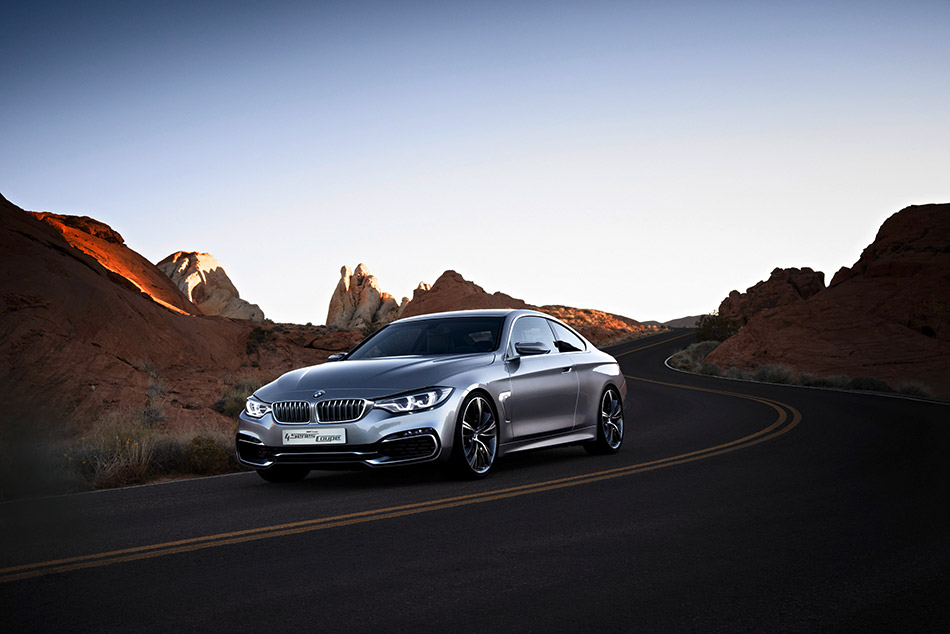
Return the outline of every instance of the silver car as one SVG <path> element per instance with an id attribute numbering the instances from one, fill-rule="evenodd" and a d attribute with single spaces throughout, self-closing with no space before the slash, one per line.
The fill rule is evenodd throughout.
<path id="1" fill-rule="evenodd" d="M 376 468 L 439 461 L 460 478 L 486 477 L 500 456 L 520 451 L 566 444 L 580 444 L 592 454 L 617 453 L 623 440 L 623 405 L 627 386 L 616 359 L 599 350 L 563 322 L 532 310 L 480 310 L 433 314 L 396 320 L 372 334 L 348 353 L 330 357 L 329 363 L 295 370 L 260 388 L 247 401 L 236 435 L 236 452 L 241 463 L 255 469 L 268 482 L 285 482 L 303 479 L 311 470 L 362 467 Z"/>

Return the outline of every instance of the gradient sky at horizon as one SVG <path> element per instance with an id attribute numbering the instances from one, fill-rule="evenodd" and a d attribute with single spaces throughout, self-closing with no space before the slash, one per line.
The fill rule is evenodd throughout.
<path id="1" fill-rule="evenodd" d="M 25 209 L 95 216 L 121 233 L 129 246 L 154 262 L 177 250 L 209 251 L 220 261 L 243 296 L 276 321 L 323 323 L 341 265 L 365 262 L 385 290 L 399 297 L 450 268 L 484 287 L 535 302 L 599 308 L 646 321 L 713 311 L 728 293 L 767 278 L 772 267 L 809 266 L 831 275 L 854 262 L 888 216 L 910 204 L 950 202 L 950 1 L 930 2 L 184 2 L 7 2 L 0 9 L 5 36 L 0 40 L 0 193 Z"/>

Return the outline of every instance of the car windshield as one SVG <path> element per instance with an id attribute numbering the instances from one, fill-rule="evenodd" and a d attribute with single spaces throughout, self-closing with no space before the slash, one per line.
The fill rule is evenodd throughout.
<path id="1" fill-rule="evenodd" d="M 368 359 L 384 357 L 419 355 L 456 355 L 489 352 L 498 348 L 504 317 L 447 317 L 443 318 L 394 323 L 382 329 L 363 342 L 348 355 L 347 359 Z"/>

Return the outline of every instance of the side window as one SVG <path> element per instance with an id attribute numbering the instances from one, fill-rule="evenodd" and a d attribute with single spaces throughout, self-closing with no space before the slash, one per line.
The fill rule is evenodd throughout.
<path id="1" fill-rule="evenodd" d="M 540 343 L 553 352 L 557 351 L 553 334 L 547 320 L 539 317 L 527 316 L 516 320 L 512 331 L 511 344 L 513 346 L 518 343 Z"/>
<path id="2" fill-rule="evenodd" d="M 557 349 L 561 352 L 571 352 L 582 351 L 586 349 L 584 342 L 575 334 L 567 328 L 556 322 L 548 321 L 554 331 Z"/>

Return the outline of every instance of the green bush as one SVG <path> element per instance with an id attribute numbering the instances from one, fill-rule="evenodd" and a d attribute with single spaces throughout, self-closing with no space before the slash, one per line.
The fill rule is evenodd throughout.
<path id="1" fill-rule="evenodd" d="M 740 325 L 736 322 L 716 314 L 709 314 L 701 316 L 697 322 L 697 341 L 701 342 L 708 341 L 715 341 L 720 342 L 724 341 L 739 331 Z"/>

